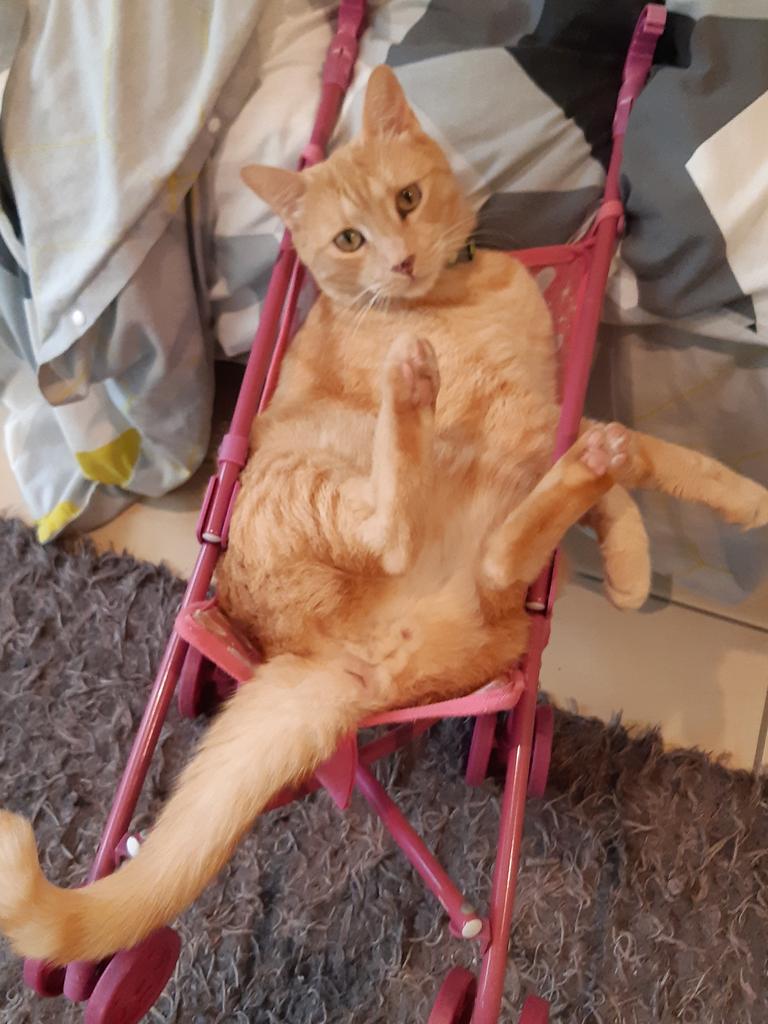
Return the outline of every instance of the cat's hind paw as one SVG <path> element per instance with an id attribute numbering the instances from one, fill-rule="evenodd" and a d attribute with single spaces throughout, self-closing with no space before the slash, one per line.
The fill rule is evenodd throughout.
<path id="1" fill-rule="evenodd" d="M 613 476 L 620 476 L 629 461 L 630 432 L 619 423 L 595 424 L 580 439 L 579 461 L 596 477 L 601 477 L 609 473 Z"/>
<path id="2" fill-rule="evenodd" d="M 729 519 L 742 526 L 744 530 L 749 530 L 768 526 L 768 489 L 754 481 L 746 478 L 742 478 L 742 487 L 732 495 Z"/>

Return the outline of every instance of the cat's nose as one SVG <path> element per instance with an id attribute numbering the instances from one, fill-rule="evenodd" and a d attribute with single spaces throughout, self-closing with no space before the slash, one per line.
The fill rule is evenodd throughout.
<path id="1" fill-rule="evenodd" d="M 399 263 L 391 267 L 392 271 L 396 273 L 401 273 L 408 276 L 413 276 L 415 257 L 412 253 Z"/>

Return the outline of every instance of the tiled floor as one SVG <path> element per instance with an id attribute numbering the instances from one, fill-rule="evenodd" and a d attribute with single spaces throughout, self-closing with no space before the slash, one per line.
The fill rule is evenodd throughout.
<path id="1" fill-rule="evenodd" d="M 664 737 L 669 745 L 697 746 L 714 753 L 730 752 L 732 765 L 751 768 L 755 760 L 768 680 L 768 635 L 761 630 L 665 601 L 650 599 L 642 613 L 620 612 L 613 608 L 595 586 L 584 582 L 567 588 L 557 606 L 550 645 L 546 653 L 542 673 L 542 685 L 564 707 L 572 701 L 579 713 L 596 715 L 606 720 L 620 711 L 625 722 L 661 724 Z"/>
<path id="2" fill-rule="evenodd" d="M 733 621 L 705 611 L 653 599 L 642 613 L 620 613 L 610 606 L 594 583 L 579 578 L 567 587 L 558 604 L 550 646 L 545 655 L 541 684 L 558 704 L 606 719 L 621 711 L 625 722 L 660 726 L 669 745 L 695 745 L 718 754 L 727 752 L 733 765 L 750 768 L 754 764 L 768 681 L 768 633 L 747 623 L 768 623 L 768 600 L 763 593 L 745 608 L 728 611 L 747 622 Z M 205 466 L 187 486 L 161 500 L 134 506 L 92 535 L 98 546 L 126 550 L 140 558 L 166 562 L 177 574 L 188 574 L 196 553 L 195 528 L 198 504 L 211 466 Z M 0 454 L 0 506 L 8 513 L 25 516 L 21 500 L 5 459 Z"/>

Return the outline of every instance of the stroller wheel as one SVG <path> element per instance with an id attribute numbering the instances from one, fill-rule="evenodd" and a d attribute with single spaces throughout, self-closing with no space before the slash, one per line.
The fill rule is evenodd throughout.
<path id="1" fill-rule="evenodd" d="M 544 1000 L 536 996 L 528 996 L 524 1002 L 521 1015 L 519 1019 L 519 1024 L 548 1024 L 549 1020 L 549 1004 Z"/>
<path id="2" fill-rule="evenodd" d="M 475 721 L 470 746 L 466 771 L 466 780 L 468 785 L 473 786 L 480 785 L 486 777 L 495 738 L 497 719 L 496 713 L 477 717 Z"/>
<path id="3" fill-rule="evenodd" d="M 132 949 L 118 952 L 107 965 L 87 1003 L 83 1024 L 139 1024 L 161 994 L 174 970 L 180 951 L 180 939 L 176 932 L 169 928 L 161 928 Z"/>
<path id="4" fill-rule="evenodd" d="M 476 989 L 476 980 L 473 974 L 464 968 L 456 967 L 449 971 L 441 987 L 428 1020 L 428 1024 L 469 1024 L 473 1009 Z"/>
<path id="5" fill-rule="evenodd" d="M 532 751 L 528 784 L 528 792 L 529 796 L 540 798 L 545 794 L 550 765 L 554 727 L 554 711 L 550 705 L 539 705 L 536 710 Z"/>
<path id="6" fill-rule="evenodd" d="M 44 961 L 28 959 L 24 961 L 23 972 L 23 979 L 26 986 L 40 996 L 45 997 L 53 997 L 61 995 L 64 987 L 65 969 L 52 966 Z"/>

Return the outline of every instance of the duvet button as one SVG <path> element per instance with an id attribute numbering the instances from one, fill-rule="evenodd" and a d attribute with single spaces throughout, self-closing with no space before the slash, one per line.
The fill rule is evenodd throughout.
<path id="1" fill-rule="evenodd" d="M 78 309 L 74 309 L 71 313 L 71 320 L 73 324 L 77 327 L 82 327 L 85 323 L 85 315 L 82 310 Z"/>

